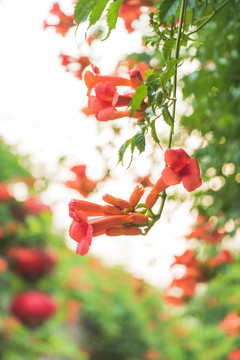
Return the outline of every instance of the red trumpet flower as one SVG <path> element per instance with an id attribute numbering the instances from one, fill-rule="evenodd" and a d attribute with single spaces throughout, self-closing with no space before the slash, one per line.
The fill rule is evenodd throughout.
<path id="1" fill-rule="evenodd" d="M 201 186 L 202 182 L 200 175 L 200 171 L 198 163 L 196 159 L 189 156 L 184 150 L 180 148 L 181 149 L 167 149 L 164 156 L 165 162 L 168 166 L 164 168 L 162 172 L 162 176 L 158 180 L 156 184 L 148 196 L 146 200 L 146 205 L 149 209 L 155 204 L 158 198 L 160 193 L 170 186 L 178 184 L 182 182 L 185 189 L 190 192 Z"/>

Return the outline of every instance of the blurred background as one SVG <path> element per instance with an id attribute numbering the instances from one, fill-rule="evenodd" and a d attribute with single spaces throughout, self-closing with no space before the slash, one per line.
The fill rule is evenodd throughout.
<path id="1" fill-rule="evenodd" d="M 85 199 L 85 195 L 68 185 L 76 177 L 70 169 L 77 165 L 86 165 L 87 178 L 95 183 L 86 200 L 102 204 L 102 194 L 107 193 L 127 200 L 139 180 L 148 179 L 148 190 L 157 181 L 163 167 L 163 153 L 153 144 L 140 156 L 134 156 L 132 167 L 118 165 L 118 150 L 124 141 L 134 133 L 134 127 L 128 119 L 115 120 L 114 124 L 97 122 L 94 116 L 86 116 L 81 110 L 87 106 L 86 86 L 76 73 L 74 66 L 66 72 L 60 53 L 77 58 L 84 56 L 100 68 L 102 74 L 111 74 L 126 70 L 126 56 L 133 53 L 138 62 L 145 60 L 148 66 L 161 66 L 162 57 L 151 49 L 146 51 L 143 36 L 151 34 L 148 17 L 149 7 L 141 7 L 141 13 L 131 24 L 132 30 L 127 27 L 124 17 L 119 18 L 116 29 L 106 41 L 92 40 L 91 45 L 86 40 L 86 24 L 81 24 L 76 34 L 74 26 L 69 28 L 64 36 L 56 32 L 57 25 L 56 16 L 50 12 L 54 3 L 50 0 L 32 1 L 3 0 L 0 4 L 1 81 L 0 140 L 0 358 L 4 360 L 70 359 L 91 360 L 176 360 L 240 360 L 239 255 L 240 194 L 239 105 L 239 1 L 233 1 L 215 16 L 206 29 L 199 33 L 188 52 L 189 59 L 178 72 L 181 79 L 178 93 L 176 133 L 174 147 L 183 147 L 199 160 L 204 184 L 196 193 L 186 195 L 181 186 L 169 191 L 169 197 L 161 219 L 146 237 L 94 237 L 90 253 L 85 258 L 75 254 L 76 243 L 69 238 L 68 229 L 71 222 L 68 213 L 69 199 Z M 61 1 L 59 6 L 67 16 L 72 16 L 74 4 Z M 157 129 L 161 143 L 165 146 L 167 127 L 165 123 Z M 202 16 L 209 16 L 214 9 L 207 2 L 203 9 L 197 7 Z M 102 29 L 95 27 L 87 36 L 96 35 Z M 54 26 L 45 29 L 44 22 Z M 219 7 L 222 2 L 216 1 L 214 6 Z"/>

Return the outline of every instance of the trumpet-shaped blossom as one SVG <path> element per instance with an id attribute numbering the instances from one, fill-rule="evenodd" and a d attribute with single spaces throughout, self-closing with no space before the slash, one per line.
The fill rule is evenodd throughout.
<path id="1" fill-rule="evenodd" d="M 72 199 L 69 204 L 69 210 L 74 212 L 75 210 L 79 211 L 83 211 L 87 216 L 101 216 L 118 215 L 122 215 L 122 212 L 118 207 L 109 205 L 101 205 L 90 202 L 89 202 L 82 200 Z"/>
<path id="2" fill-rule="evenodd" d="M 130 86 L 132 85 L 131 80 L 123 77 L 111 75 L 101 75 L 97 73 L 95 73 L 95 74 L 89 71 L 86 71 L 84 75 L 84 81 L 88 89 L 87 95 L 89 96 L 92 90 L 98 83 L 111 82 L 113 85 L 118 86 Z"/>
<path id="3" fill-rule="evenodd" d="M 140 235 L 142 232 L 139 226 L 143 226 L 147 224 L 148 220 L 148 216 L 141 213 L 132 212 L 143 194 L 143 190 L 138 186 L 134 189 L 129 202 L 106 194 L 102 198 L 111 205 L 100 205 L 89 202 L 74 199 L 69 202 L 69 216 L 73 219 L 69 230 L 69 234 L 72 239 L 78 242 L 77 249 L 77 253 L 81 255 L 87 254 L 91 245 L 93 237 L 105 234 L 109 236 L 132 235 Z M 92 219 L 87 218 L 93 216 L 99 216 Z"/>
<path id="4" fill-rule="evenodd" d="M 107 121 L 125 117 L 130 117 L 130 109 L 127 109 L 134 94 L 137 87 L 141 84 L 142 78 L 139 70 L 135 69 L 129 71 L 130 79 L 125 78 L 118 76 L 103 76 L 99 74 L 99 69 L 94 68 L 94 73 L 87 71 L 84 76 L 84 81 L 88 88 L 88 92 L 87 94 L 89 98 L 88 105 L 88 109 L 83 110 L 86 115 L 94 114 L 99 121 Z M 143 112 L 147 106 L 143 100 L 140 110 L 135 111 L 132 117 L 138 118 L 140 122 L 144 116 Z M 126 86 L 134 88 L 127 93 L 120 95 L 117 90 L 117 86 Z M 94 88 L 95 96 L 90 94 Z"/>
<path id="5" fill-rule="evenodd" d="M 87 198 L 96 188 L 97 184 L 100 180 L 98 181 L 94 181 L 88 178 L 86 174 L 86 165 L 75 165 L 77 166 L 73 166 L 70 170 L 76 175 L 74 180 L 70 180 L 65 182 L 65 185 L 70 188 L 77 190 L 83 197 Z"/>
<path id="6" fill-rule="evenodd" d="M 50 11 L 50 13 L 57 16 L 59 20 L 58 19 L 58 24 L 48 24 L 45 19 L 44 24 L 44 29 L 46 29 L 48 27 L 54 27 L 57 33 L 63 35 L 61 36 L 65 36 L 69 30 L 69 29 L 75 25 L 73 21 L 74 21 L 74 19 L 73 15 L 66 15 L 60 8 L 59 4 L 57 3 L 58 2 L 54 3 L 52 8 Z"/>
<path id="7" fill-rule="evenodd" d="M 142 214 L 133 213 L 126 215 L 117 215 L 107 216 L 96 218 L 89 220 L 84 212 L 76 210 L 74 212 L 71 208 L 70 215 L 73 219 L 72 223 L 69 230 L 69 234 L 72 239 L 78 242 L 77 251 L 78 254 L 83 255 L 87 254 L 91 245 L 92 241 L 92 237 L 101 235 L 106 234 L 107 231 L 112 228 L 121 227 L 126 224 L 126 225 L 131 224 L 140 225 L 146 223 L 148 219 L 148 217 Z"/>
<path id="8" fill-rule="evenodd" d="M 190 192 L 201 186 L 202 182 L 200 175 L 200 171 L 198 163 L 196 159 L 189 156 L 184 150 L 180 148 L 181 149 L 167 149 L 164 156 L 165 162 L 167 166 L 162 172 L 162 176 L 158 180 L 156 184 L 148 196 L 146 200 L 146 205 L 149 209 L 155 204 L 158 198 L 160 193 L 170 186 L 178 184 L 182 182 L 185 189 Z"/>

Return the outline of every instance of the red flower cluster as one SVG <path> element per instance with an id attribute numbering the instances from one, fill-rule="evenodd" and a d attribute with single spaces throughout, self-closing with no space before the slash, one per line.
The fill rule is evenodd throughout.
<path id="1" fill-rule="evenodd" d="M 53 315 L 56 310 L 56 305 L 52 298 L 48 295 L 44 293 L 37 291 L 27 291 L 29 292 L 24 292 L 15 296 L 12 302 L 11 307 L 11 311 L 22 323 L 31 328 L 34 328 L 40 325 L 46 320 Z"/>
<path id="2" fill-rule="evenodd" d="M 60 8 L 59 4 L 56 2 L 55 4 L 54 2 L 52 9 L 50 10 L 50 14 L 56 15 L 59 19 L 58 24 L 48 24 L 45 19 L 44 24 L 44 29 L 46 29 L 48 27 L 55 27 L 55 29 L 57 33 L 63 35 L 61 36 L 65 36 L 69 30 L 69 29 L 75 25 L 73 21 L 74 21 L 74 19 L 73 15 L 66 15 Z"/>
<path id="3" fill-rule="evenodd" d="M 72 181 L 70 180 L 65 182 L 65 185 L 70 188 L 77 190 L 83 197 L 87 198 L 96 188 L 97 184 L 100 180 L 98 181 L 94 181 L 88 178 L 86 174 L 86 165 L 78 165 L 76 166 L 75 166 L 70 169 L 76 176 L 74 180 Z"/>
<path id="4" fill-rule="evenodd" d="M 111 205 L 100 205 L 93 203 L 74 199 L 70 201 L 69 208 L 69 216 L 73 219 L 69 231 L 70 237 L 78 243 L 76 252 L 81 255 L 87 254 L 92 242 L 92 237 L 104 234 L 109 236 L 132 235 L 138 235 L 142 233 L 140 226 L 146 225 L 148 221 L 148 217 L 143 214 L 134 212 L 136 206 L 142 197 L 144 190 L 137 185 L 131 196 L 129 201 L 119 199 L 107 194 L 103 195 L 103 200 Z M 89 220 L 87 217 L 99 216 Z"/>
<path id="5" fill-rule="evenodd" d="M 211 244 L 215 244 L 221 241 L 224 235 L 224 233 L 219 232 L 219 230 L 211 224 L 207 218 L 201 215 L 199 215 L 197 219 L 197 224 L 193 230 L 187 237 L 187 239 L 197 238 L 203 240 L 208 243 Z"/>
<path id="6" fill-rule="evenodd" d="M 198 163 L 196 159 L 189 156 L 184 150 L 180 148 L 181 149 L 167 149 L 164 156 L 165 162 L 168 166 L 164 168 L 162 172 L 162 176 L 158 180 L 156 184 L 148 196 L 146 200 L 146 205 L 148 208 L 152 208 L 156 202 L 159 197 L 160 193 L 170 186 L 178 184 L 182 182 L 185 189 L 190 192 L 201 186 L 202 182 L 200 175 L 200 171 Z"/>
<path id="7" fill-rule="evenodd" d="M 207 281 L 213 276 L 212 269 L 213 269 L 222 264 L 227 262 L 229 263 L 233 261 L 233 257 L 231 253 L 227 250 L 223 249 L 216 257 L 212 258 L 208 258 L 204 261 L 199 261 L 196 257 L 195 253 L 191 250 L 186 250 L 183 254 L 179 256 L 175 256 L 175 260 L 171 266 L 172 267 L 176 265 L 184 265 L 186 270 L 181 278 L 174 278 L 171 283 L 168 289 L 166 290 L 165 299 L 166 302 L 177 305 L 183 305 L 189 298 L 195 294 L 196 287 L 198 283 L 202 283 Z M 168 295 L 168 291 L 172 292 L 170 291 L 174 288 L 181 289 L 181 297 L 176 297 Z"/>
<path id="8" fill-rule="evenodd" d="M 127 108 L 134 94 L 137 87 L 141 85 L 142 79 L 139 69 L 132 69 L 129 73 L 130 77 L 126 78 L 112 75 L 100 75 L 100 71 L 97 67 L 93 67 L 94 73 L 86 71 L 84 78 L 85 83 L 88 88 L 87 94 L 89 99 L 88 102 L 88 108 L 82 110 L 86 115 L 94 114 L 98 121 L 107 121 L 125 117 L 130 117 L 130 109 Z M 132 117 L 136 118 L 140 121 L 144 119 L 144 111 L 148 105 L 143 101 L 140 110 L 135 111 Z M 117 86 L 132 87 L 131 91 L 121 95 L 117 92 Z M 95 92 L 95 95 L 91 95 L 93 88 Z"/>
<path id="9" fill-rule="evenodd" d="M 64 54 L 60 54 L 61 64 L 62 65 L 66 68 L 66 71 L 71 71 L 78 79 L 82 80 L 82 74 L 85 68 L 89 65 L 90 65 L 90 59 L 86 56 L 81 56 L 78 58 L 72 57 Z M 73 65 L 74 67 L 71 66 Z"/>

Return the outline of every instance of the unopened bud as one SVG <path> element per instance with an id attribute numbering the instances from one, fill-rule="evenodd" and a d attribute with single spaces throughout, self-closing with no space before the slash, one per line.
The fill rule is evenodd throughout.
<path id="1" fill-rule="evenodd" d="M 103 200 L 109 204 L 113 205 L 123 210 L 126 209 L 130 209 L 130 205 L 129 202 L 119 198 L 114 197 L 108 194 L 104 194 L 102 197 Z"/>
<path id="2" fill-rule="evenodd" d="M 130 197 L 130 201 L 129 201 L 131 208 L 131 210 L 135 208 L 135 207 L 139 202 L 144 192 L 144 189 L 139 185 L 137 185 L 132 193 Z"/>

